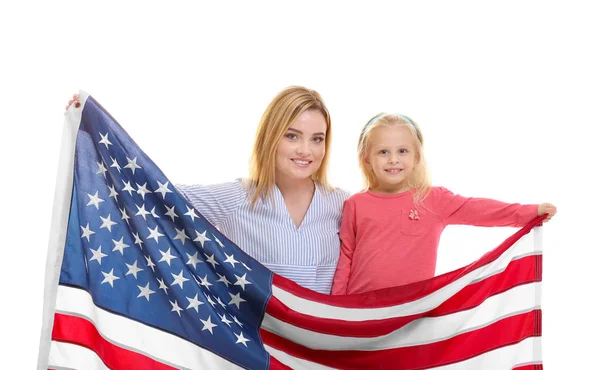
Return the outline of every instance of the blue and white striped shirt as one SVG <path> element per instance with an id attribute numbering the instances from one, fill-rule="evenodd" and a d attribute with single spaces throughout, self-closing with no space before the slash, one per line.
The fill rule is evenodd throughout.
<path id="1" fill-rule="evenodd" d="M 343 190 L 337 189 L 329 191 L 320 185 L 316 185 L 313 199 L 299 228 L 297 228 L 292 219 L 279 189 L 275 185 L 271 198 L 264 200 L 259 199 L 251 212 L 250 207 L 250 196 L 242 180 L 238 180 L 231 182 L 206 186 L 198 185 L 177 185 L 178 189 L 201 214 L 225 235 L 247 253 L 272 271 L 314 291 L 329 294 L 340 251 L 339 231 L 343 204 L 350 194 Z"/>

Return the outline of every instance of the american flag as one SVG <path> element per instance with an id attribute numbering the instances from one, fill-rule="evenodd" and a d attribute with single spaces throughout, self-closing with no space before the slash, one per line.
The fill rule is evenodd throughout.
<path id="1" fill-rule="evenodd" d="M 234 369 L 302 369 L 541 369 L 541 247 L 539 217 L 473 264 L 423 282 L 359 295 L 329 296 L 313 292 L 269 271 L 226 238 L 186 201 L 156 165 L 147 157 L 110 114 L 83 91 L 80 95 L 81 106 L 67 111 L 47 265 L 43 324 L 38 369 Z"/>

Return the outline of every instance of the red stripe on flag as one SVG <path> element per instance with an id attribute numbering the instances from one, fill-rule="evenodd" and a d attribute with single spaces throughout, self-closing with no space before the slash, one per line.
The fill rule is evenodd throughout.
<path id="1" fill-rule="evenodd" d="M 375 337 L 388 334 L 421 317 L 437 317 L 470 309 L 479 305 L 490 297 L 508 290 L 517 286 L 536 281 L 536 270 L 537 256 L 529 256 L 511 262 L 503 272 L 489 277 L 483 280 L 465 287 L 435 309 L 431 311 L 414 315 L 379 320 L 349 321 L 322 318 L 300 313 L 289 308 L 273 296 L 268 303 L 266 313 L 282 321 L 301 328 L 321 333 L 341 336 L 364 337 Z M 386 289 L 388 295 L 399 295 L 395 291 L 396 287 Z"/>
<path id="2" fill-rule="evenodd" d="M 69 343 L 85 347 L 95 352 L 107 367 L 114 369 L 145 369 L 170 370 L 174 368 L 143 355 L 121 347 L 111 343 L 102 337 L 94 325 L 87 320 L 79 317 L 55 313 L 54 324 L 52 335 L 52 340 Z"/>
<path id="3" fill-rule="evenodd" d="M 498 321 L 487 326 L 473 331 L 457 335 L 449 339 L 427 344 L 399 348 L 368 351 L 331 351 L 310 349 L 261 329 L 261 336 L 265 344 L 298 358 L 336 368 L 347 369 L 368 368 L 376 364 L 381 368 L 408 369 L 421 369 L 451 364 L 466 360 L 492 350 L 517 343 L 526 338 L 534 336 L 535 310 L 530 312 L 512 316 Z"/>
<path id="4" fill-rule="evenodd" d="M 516 367 L 515 367 L 511 370 L 543 370 L 543 365 L 541 364 L 529 364 L 531 365 L 527 365 Z"/>
<path id="5" fill-rule="evenodd" d="M 392 306 L 413 301 L 428 295 L 466 274 L 491 263 L 499 257 L 522 237 L 528 233 L 543 220 L 545 216 L 539 216 L 509 237 L 497 247 L 472 264 L 427 280 L 388 289 L 383 289 L 371 292 L 367 295 L 359 294 L 331 296 L 306 289 L 291 281 L 276 274 L 273 277 L 273 284 L 282 289 L 296 296 L 334 306 L 353 308 L 376 308 Z M 540 276 L 541 278 L 541 270 L 538 266 Z"/>

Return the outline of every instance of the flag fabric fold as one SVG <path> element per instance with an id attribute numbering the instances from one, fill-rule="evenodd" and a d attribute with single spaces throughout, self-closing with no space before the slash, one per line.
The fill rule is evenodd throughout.
<path id="1" fill-rule="evenodd" d="M 474 263 L 426 281 L 357 295 L 329 296 L 311 291 L 273 273 L 246 254 L 195 210 L 106 110 L 84 91 L 80 93 L 80 108 L 71 107 L 66 116 L 47 262 L 42 333 L 38 369 L 238 369 L 330 369 L 541 369 L 541 297 L 542 259 L 540 218 L 534 220 Z"/>

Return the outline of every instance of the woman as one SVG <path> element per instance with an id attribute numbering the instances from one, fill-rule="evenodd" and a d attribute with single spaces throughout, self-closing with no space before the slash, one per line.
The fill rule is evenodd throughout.
<path id="1" fill-rule="evenodd" d="M 179 185 L 178 189 L 203 216 L 248 254 L 276 273 L 317 292 L 329 294 L 339 255 L 339 231 L 343 201 L 350 195 L 343 190 L 330 188 L 326 176 L 331 136 L 331 122 L 329 112 L 317 91 L 293 85 L 281 91 L 271 102 L 264 113 L 259 124 L 253 150 L 249 178 L 209 186 L 197 185 Z M 79 104 L 75 94 L 68 106 L 73 103 Z"/>

